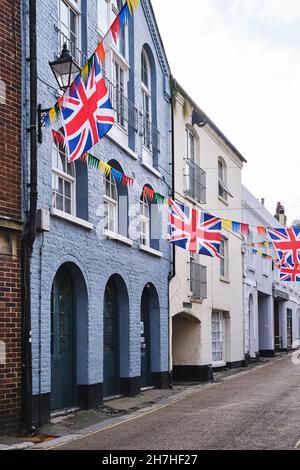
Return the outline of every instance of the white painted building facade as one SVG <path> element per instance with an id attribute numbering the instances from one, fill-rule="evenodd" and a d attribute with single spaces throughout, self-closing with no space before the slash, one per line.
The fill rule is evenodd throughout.
<path id="1" fill-rule="evenodd" d="M 242 239 L 240 235 L 222 231 L 221 253 L 222 260 L 201 255 L 193 255 L 179 247 L 174 247 L 175 259 L 175 275 L 170 283 L 170 340 L 171 362 L 174 380 L 186 380 L 190 381 L 207 380 L 211 374 L 211 368 L 230 367 L 239 367 L 244 359 L 244 318 L 243 314 Z M 189 206 L 197 207 L 215 216 L 242 221 L 241 172 L 245 160 L 214 124 L 188 96 L 180 86 L 176 84 L 174 112 L 174 179 L 175 199 Z M 208 123 L 201 128 L 203 115 Z"/>
<path id="2" fill-rule="evenodd" d="M 279 282 L 279 270 L 275 263 L 258 255 L 253 254 L 251 244 L 270 240 L 267 236 L 258 234 L 258 230 L 252 229 L 243 242 L 244 264 L 243 272 L 244 284 L 244 298 L 245 326 L 244 351 L 246 360 L 251 361 L 256 360 L 260 357 L 273 357 L 277 351 L 289 350 L 296 347 L 300 337 L 300 287 L 298 283 L 286 282 Z M 283 227 L 280 223 L 271 215 L 260 201 L 243 186 L 242 190 L 243 210 L 243 221 L 253 227 Z M 257 249 L 272 256 L 276 260 L 276 254 L 273 248 L 258 247 Z"/>

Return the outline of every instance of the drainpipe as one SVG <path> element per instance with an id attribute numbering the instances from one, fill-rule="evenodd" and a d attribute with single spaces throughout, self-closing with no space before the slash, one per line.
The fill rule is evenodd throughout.
<path id="1" fill-rule="evenodd" d="M 174 201 L 175 197 L 175 141 L 174 108 L 174 104 L 173 100 L 176 99 L 172 97 L 171 104 L 171 136 L 172 134 L 171 143 L 171 174 L 172 176 L 171 181 L 171 185 L 172 189 L 171 192 L 171 196 Z M 176 276 L 176 257 L 175 246 L 176 245 L 172 244 L 171 270 L 168 277 L 168 320 L 169 342 L 169 348 L 170 346 L 170 333 L 171 335 L 170 326 L 170 283 L 172 279 Z M 170 372 L 170 351 L 169 349 L 169 374 Z M 170 387 L 172 387 L 172 378 L 170 374 Z M 174 83 L 174 80 L 171 76 L 170 80 Z"/>
<path id="2" fill-rule="evenodd" d="M 27 429 L 31 434 L 36 430 L 33 421 L 33 405 L 32 382 L 32 354 L 31 331 L 31 279 L 30 272 L 32 251 L 36 235 L 37 186 L 37 58 L 36 35 L 36 0 L 29 0 L 29 30 L 30 56 L 28 60 L 30 65 L 30 127 L 28 130 L 30 134 L 30 183 L 29 208 L 25 227 L 23 232 L 22 243 L 22 341 L 23 363 L 23 419 Z"/>

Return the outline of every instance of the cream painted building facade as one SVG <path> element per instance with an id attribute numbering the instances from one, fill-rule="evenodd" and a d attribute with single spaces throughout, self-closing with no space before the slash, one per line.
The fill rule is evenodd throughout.
<path id="1" fill-rule="evenodd" d="M 242 235 L 222 230 L 221 260 L 201 255 L 191 255 L 190 252 L 179 247 L 174 247 L 174 275 L 170 283 L 170 339 L 171 365 L 174 380 L 185 380 L 192 381 L 207 380 L 211 375 L 212 368 L 241 366 L 244 356 L 243 271 L 242 248 Z M 242 156 L 215 125 L 201 110 L 177 83 L 175 83 L 174 104 L 174 196 L 176 200 L 222 218 L 242 221 L 242 196 L 241 173 L 245 160 Z M 206 123 L 203 127 L 203 118 Z"/>

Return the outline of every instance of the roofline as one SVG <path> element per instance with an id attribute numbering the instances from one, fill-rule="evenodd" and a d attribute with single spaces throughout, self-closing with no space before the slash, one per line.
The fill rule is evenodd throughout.
<path id="1" fill-rule="evenodd" d="M 203 111 L 188 94 L 184 89 L 177 81 L 172 75 L 171 78 L 174 82 L 176 86 L 176 88 L 192 105 L 196 110 L 204 115 L 207 121 L 207 122 L 210 126 L 238 157 L 243 163 L 247 163 L 247 161 L 243 156 L 236 148 L 227 138 L 222 132 L 208 116 Z"/>
<path id="2" fill-rule="evenodd" d="M 151 0 L 149 0 L 149 4 L 153 17 L 156 27 L 158 34 L 158 35 L 162 48 L 165 58 L 169 71 L 169 73 L 171 69 L 170 66 L 165 49 L 163 40 L 162 39 L 161 35 L 156 18 L 156 15 L 155 15 Z"/>

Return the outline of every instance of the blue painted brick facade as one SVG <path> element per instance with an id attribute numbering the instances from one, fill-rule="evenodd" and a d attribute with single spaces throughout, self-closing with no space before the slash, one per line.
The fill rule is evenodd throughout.
<path id="1" fill-rule="evenodd" d="M 92 231 L 51 215 L 51 232 L 39 233 L 35 242 L 32 260 L 32 333 L 33 395 L 47 394 L 51 393 L 51 355 L 50 351 L 51 337 L 51 292 L 53 280 L 59 267 L 65 263 L 73 263 L 82 274 L 86 285 L 88 301 L 87 310 L 82 309 L 78 323 L 81 329 L 77 333 L 77 385 L 89 385 L 103 383 L 103 303 L 105 287 L 111 275 L 118 274 L 122 277 L 127 287 L 129 299 L 129 338 L 128 351 L 121 363 L 121 377 L 139 377 L 141 364 L 140 323 L 141 298 L 144 287 L 151 282 L 158 293 L 160 309 L 160 323 L 156 332 L 159 346 L 152 361 L 152 372 L 168 372 L 168 275 L 170 271 L 170 246 L 166 240 L 159 240 L 159 249 L 163 254 L 162 259 L 139 250 L 139 240 L 135 240 L 132 247 L 114 240 L 102 239 L 97 236 L 103 199 L 104 183 L 100 171 L 88 168 L 88 220 L 93 226 Z M 161 174 L 161 179 L 141 164 L 142 148 L 142 137 L 136 132 L 130 146 L 135 148 L 136 160 L 109 138 L 104 138 L 93 150 L 93 154 L 107 162 L 112 159 L 117 161 L 128 176 L 134 175 L 139 185 L 128 190 L 130 210 L 138 208 L 143 184 L 150 184 L 157 192 L 169 197 L 171 149 L 170 143 L 171 113 L 170 102 L 165 99 L 165 94 L 169 71 L 149 1 L 142 0 L 137 11 L 129 25 L 131 53 L 131 72 L 130 94 L 134 96 L 135 105 L 140 112 L 142 105 L 140 78 L 142 48 L 145 43 L 149 45 L 155 59 L 156 77 L 157 126 L 161 134 L 161 144 L 157 168 Z M 54 26 L 58 24 L 58 0 L 39 0 L 37 4 L 38 10 L 37 30 L 38 52 L 38 101 L 45 109 L 56 102 L 54 89 L 56 85 L 48 64 L 58 52 L 58 36 Z M 52 173 L 51 152 L 52 141 L 50 129 L 43 129 L 43 142 L 38 149 L 38 208 L 51 210 L 51 177 Z M 82 38 L 87 44 L 89 56 L 97 44 L 97 0 L 87 0 L 87 38 Z M 75 289 L 84 289 L 84 282 L 79 280 Z"/>

